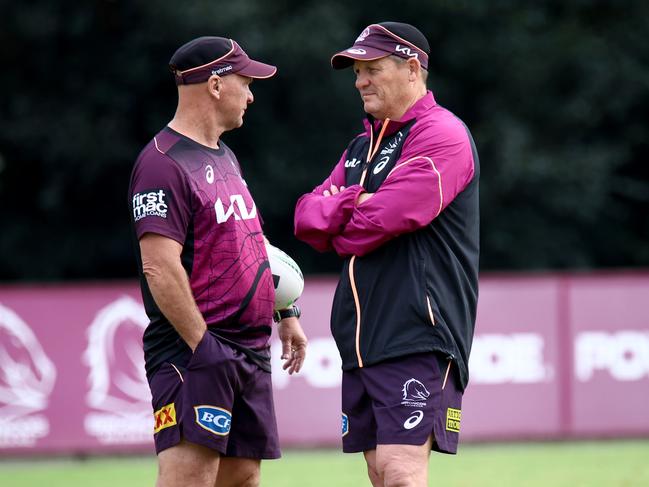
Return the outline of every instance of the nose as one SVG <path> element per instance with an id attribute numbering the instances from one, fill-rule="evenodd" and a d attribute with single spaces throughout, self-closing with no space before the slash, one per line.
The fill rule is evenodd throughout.
<path id="1" fill-rule="evenodd" d="M 252 93 L 252 92 L 248 86 L 247 91 L 247 104 L 250 104 L 254 102 L 254 96 Z"/>
<path id="2" fill-rule="evenodd" d="M 359 90 L 363 89 L 368 87 L 370 83 L 369 78 L 362 73 L 358 73 L 356 77 L 355 83 L 355 87 Z"/>

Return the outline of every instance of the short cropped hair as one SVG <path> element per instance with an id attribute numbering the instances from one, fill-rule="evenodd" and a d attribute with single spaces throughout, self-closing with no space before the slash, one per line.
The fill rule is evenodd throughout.
<path id="1" fill-rule="evenodd" d="M 389 58 L 398 64 L 402 64 L 407 62 L 407 59 L 402 58 L 394 55 L 390 55 Z M 427 85 L 428 74 L 428 70 L 427 70 L 420 66 L 420 70 L 424 84 Z"/>

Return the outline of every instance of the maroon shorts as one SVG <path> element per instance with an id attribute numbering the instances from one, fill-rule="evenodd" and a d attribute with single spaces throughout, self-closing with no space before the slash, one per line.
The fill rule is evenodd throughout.
<path id="1" fill-rule="evenodd" d="M 179 443 L 181 439 L 213 449 L 226 456 L 248 458 L 268 459 L 280 457 L 279 445 L 272 393 L 271 375 L 249 361 L 244 354 L 221 342 L 209 333 L 205 334 L 185 368 L 167 362 L 155 373 L 150 382 L 154 415 L 154 438 L 157 453 Z"/>
<path id="2" fill-rule="evenodd" d="M 433 352 L 401 357 L 370 366 L 343 372 L 342 389 L 342 423 L 343 451 L 348 453 L 372 450 L 379 444 L 423 445 L 431 433 L 433 440 L 432 449 L 444 453 L 456 454 L 460 428 L 462 393 L 458 386 L 457 367 Z"/>

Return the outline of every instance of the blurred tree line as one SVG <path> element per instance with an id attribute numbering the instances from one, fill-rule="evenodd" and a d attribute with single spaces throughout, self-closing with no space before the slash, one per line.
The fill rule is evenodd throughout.
<path id="1" fill-rule="evenodd" d="M 223 136 L 239 158 L 271 240 L 296 258 L 307 273 L 338 272 L 339 262 L 335 255 L 319 255 L 292 236 L 292 214 L 297 198 L 325 178 L 352 136 L 360 131 L 363 114 L 351 71 L 334 72 L 328 63 L 333 52 L 348 47 L 367 24 L 391 19 L 415 24 L 427 35 L 432 47 L 429 84 L 439 102 L 460 116 L 472 130 L 482 161 L 482 266 L 483 270 L 566 269 L 649 266 L 649 41 L 649 3 L 641 1 L 556 0 L 547 2 L 418 0 L 364 2 L 297 0 L 186 1 L 96 0 L 87 2 L 30 0 L 3 3 L 0 36 L 3 64 L 0 106 L 0 281 L 131 277 L 136 275 L 128 223 L 127 188 L 131 167 L 141 148 L 174 114 L 177 93 L 166 63 L 179 45 L 202 34 L 236 38 L 250 55 L 279 66 L 276 78 L 252 84 L 256 99 L 242 129 Z"/>

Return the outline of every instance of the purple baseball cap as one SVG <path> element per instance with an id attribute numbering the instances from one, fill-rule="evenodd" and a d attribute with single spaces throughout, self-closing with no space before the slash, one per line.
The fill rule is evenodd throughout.
<path id="1" fill-rule="evenodd" d="M 415 57 L 420 61 L 422 68 L 428 69 L 428 59 L 430 52 L 430 46 L 425 36 L 416 28 L 410 24 L 395 22 L 384 22 L 376 24 L 372 24 L 365 28 L 355 41 L 353 46 L 337 53 L 330 59 L 333 69 L 343 69 L 353 65 L 354 60 L 370 61 L 393 55 L 406 59 Z"/>
<path id="2" fill-rule="evenodd" d="M 278 69 L 274 66 L 250 59 L 243 49 L 232 39 L 217 37 L 205 36 L 193 40 L 180 47 L 174 54 L 169 62 L 169 66 L 175 77 L 176 85 L 201 83 L 207 81 L 211 75 L 223 76 L 234 73 L 244 76 L 260 79 L 272 77 Z"/>

